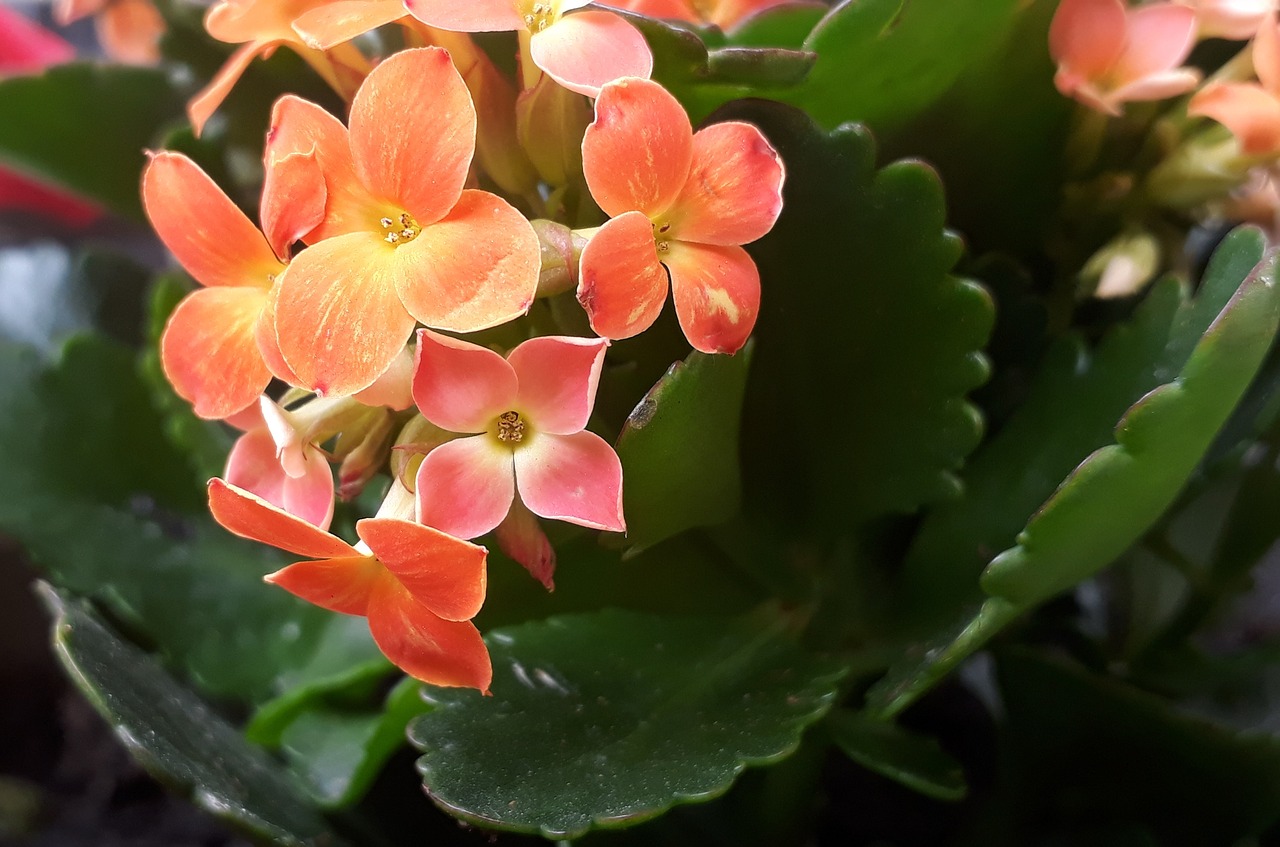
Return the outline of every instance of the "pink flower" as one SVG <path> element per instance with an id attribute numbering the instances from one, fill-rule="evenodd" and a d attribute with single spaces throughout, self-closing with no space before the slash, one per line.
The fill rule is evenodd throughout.
<path id="1" fill-rule="evenodd" d="M 1252 60 L 1260 83 L 1212 83 L 1207 85 L 1192 98 L 1188 107 L 1188 114 L 1207 117 L 1222 123 L 1234 134 L 1243 153 L 1250 156 L 1270 157 L 1280 152 L 1280 29 L 1277 25 L 1276 13 L 1272 11 L 1259 29 L 1253 43 Z"/>
<path id="2" fill-rule="evenodd" d="M 781 211 L 784 168 L 776 152 L 756 127 L 739 121 L 716 124 L 694 134 L 682 106 L 657 83 L 632 78 L 606 85 L 596 103 L 596 115 L 583 140 L 584 173 L 591 193 L 603 211 L 612 217 L 591 239 L 582 253 L 577 295 L 596 333 L 611 339 L 628 338 L 653 324 L 665 303 L 669 275 L 679 321 L 687 339 L 698 351 L 731 354 L 742 347 L 754 327 L 761 297 L 757 266 L 741 246 L 768 233 Z"/>
<path id="3" fill-rule="evenodd" d="M 420 330 L 413 395 L 425 419 L 445 430 L 470 435 L 438 445 L 424 459 L 415 480 L 420 521 L 461 538 L 473 538 L 494 530 L 511 512 L 516 493 L 534 515 L 598 529 L 623 532 L 621 463 L 612 447 L 599 436 L 584 430 L 590 416 L 608 342 L 603 339 L 536 337 L 516 347 L 506 359 L 488 349 L 425 330 Z"/>
<path id="4" fill-rule="evenodd" d="M 300 429 L 293 415 L 264 395 L 260 399 L 256 422 L 237 440 L 228 457 L 225 477 L 228 482 L 321 529 L 328 529 L 334 510 L 334 480 L 326 456 Z M 241 426 L 250 422 L 238 419 Z"/>
<path id="5" fill-rule="evenodd" d="M 1195 10 L 1197 14 L 1199 35 L 1203 37 L 1219 37 L 1232 40 L 1247 40 L 1252 38 L 1269 12 L 1275 8 L 1275 0 L 1177 0 L 1182 5 L 1186 5 Z"/>
<path id="6" fill-rule="evenodd" d="M 1054 16 L 1049 35 L 1050 52 L 1059 67 L 1054 80 L 1059 91 L 1099 111 L 1118 116 L 1125 102 L 1157 100 L 1179 95 L 1194 88 L 1200 80 L 1199 71 L 1181 66 L 1196 41 L 1196 13 L 1190 8 L 1170 3 L 1153 3 L 1129 10 L 1122 0 L 1063 0 Z"/>

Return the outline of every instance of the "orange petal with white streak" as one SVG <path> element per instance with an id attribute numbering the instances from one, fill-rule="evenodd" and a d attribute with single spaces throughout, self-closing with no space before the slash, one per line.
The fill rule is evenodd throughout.
<path id="1" fill-rule="evenodd" d="M 378 646 L 391 662 L 418 680 L 439 686 L 466 687 L 487 691 L 492 679 L 492 665 L 485 645 L 476 627 L 469 622 L 444 621 L 415 599 L 406 588 L 389 575 L 374 585 L 367 611 L 371 633 Z"/>
<path id="2" fill-rule="evenodd" d="M 487 549 L 459 539 L 433 528 L 405 520 L 374 518 L 360 521 L 357 525 L 357 532 L 381 562 L 409 592 L 415 599 L 441 618 L 454 621 L 469 620 L 479 612 L 485 600 Z"/>
<path id="3" fill-rule="evenodd" d="M 754 262 L 742 247 L 718 246 L 673 242 L 662 260 L 669 270 L 677 316 L 686 337 L 693 347 L 701 352 L 733 354 L 744 345 L 756 323 L 760 300 L 760 278 Z"/>
<path id="4" fill-rule="evenodd" d="M 657 318 L 665 302 L 667 290 L 667 273 L 659 262 L 651 221 L 639 212 L 628 212 L 607 222 L 590 240 L 582 253 L 577 298 L 586 311 L 593 331 L 605 338 L 618 339 L 631 337 L 648 328 Z"/>
<path id="5" fill-rule="evenodd" d="M 256 335 L 256 328 L 268 293 L 262 289 L 239 287 L 219 287 L 197 290 L 183 300 L 170 317 L 161 339 L 161 362 L 166 376 L 180 396 L 192 403 L 196 414 L 207 419 L 225 418 L 254 403 L 270 381 L 271 375 L 259 351 Z"/>
<path id="6" fill-rule="evenodd" d="M 463 2 L 456 0 L 406 0 L 405 4 L 411 14 L 427 25 L 447 30 L 466 32 L 512 31 L 524 28 L 525 24 L 515 2 L 511 0 L 467 0 Z"/>
<path id="7" fill-rule="evenodd" d="M 270 504 L 261 498 L 214 477 L 208 482 L 209 510 L 218 523 L 233 534 L 275 547 L 296 555 L 314 558 L 340 558 L 360 555 L 353 547 L 335 536 Z"/>

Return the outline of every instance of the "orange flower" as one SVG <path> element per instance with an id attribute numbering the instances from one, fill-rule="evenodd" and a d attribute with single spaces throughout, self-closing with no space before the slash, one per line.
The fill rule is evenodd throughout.
<path id="1" fill-rule="evenodd" d="M 682 21 L 693 24 L 714 25 L 723 30 L 729 30 L 745 19 L 767 9 L 795 2 L 795 0 L 608 0 L 605 5 L 634 12 L 652 17 Z"/>
<path id="2" fill-rule="evenodd" d="M 143 65 L 156 63 L 160 58 L 159 41 L 165 30 L 164 20 L 151 0 L 57 0 L 54 11 L 55 20 L 63 26 L 93 14 L 99 42 L 107 55 L 120 62 Z"/>
<path id="3" fill-rule="evenodd" d="M 530 223 L 504 200 L 486 192 L 464 189 L 475 145 L 476 113 L 464 83 L 444 49 L 426 48 L 398 52 L 375 69 L 354 96 L 349 130 L 317 105 L 288 95 L 276 104 L 268 145 L 268 182 L 278 162 L 311 155 L 316 166 L 309 174 L 297 169 L 308 211 L 321 214 L 319 226 L 303 237 L 312 245 L 296 256 L 279 287 L 275 323 L 280 351 L 302 385 L 325 395 L 353 393 L 370 385 L 391 365 L 408 340 L 417 321 L 442 329 L 468 333 L 501 324 L 526 313 L 534 298 L 540 267 L 540 246 Z"/>
<path id="4" fill-rule="evenodd" d="M 1188 107 L 1188 114 L 1208 117 L 1225 125 L 1235 136 L 1243 153 L 1250 156 L 1270 157 L 1280 153 L 1280 29 L 1274 9 L 1259 28 L 1253 44 L 1252 59 L 1259 83 L 1212 83 L 1207 85 L 1192 98 Z"/>

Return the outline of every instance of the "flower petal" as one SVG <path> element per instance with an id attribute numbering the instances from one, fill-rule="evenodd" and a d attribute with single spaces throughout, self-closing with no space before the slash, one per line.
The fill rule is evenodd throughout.
<path id="1" fill-rule="evenodd" d="M 608 341 L 602 338 L 580 338 L 545 336 L 531 339 L 522 343 L 509 354 L 508 361 L 518 377 L 519 389 L 515 405 L 522 413 L 527 415 L 537 431 L 565 435 L 580 431 L 585 427 L 593 408 Z"/>
<path id="2" fill-rule="evenodd" d="M 39 71 L 51 65 L 72 61 L 75 57 L 75 48 L 67 41 L 14 9 L 0 4 L 0 74 L 5 76 Z M 55 10 L 55 17 L 60 25 L 66 25 L 70 20 L 91 12 L 75 8 L 75 4 L 63 2 Z"/>
<path id="3" fill-rule="evenodd" d="M 161 363 L 166 376 L 180 397 L 192 403 L 197 416 L 209 419 L 222 419 L 255 402 L 272 378 L 258 348 L 256 327 L 267 296 L 265 289 L 220 287 L 198 290 L 187 296 L 170 316 L 161 339 Z"/>
<path id="4" fill-rule="evenodd" d="M 598 97 L 602 86 L 619 79 L 630 77 L 648 79 L 652 73 L 653 55 L 641 32 L 620 16 L 606 11 L 585 11 L 563 17 L 544 30 L 533 35 L 530 41 L 530 54 L 535 64 L 565 88 L 588 97 Z"/>
<path id="5" fill-rule="evenodd" d="M 164 152 L 153 155 L 144 173 L 142 187 L 143 200 L 147 215 L 158 235 L 184 268 L 201 284 L 209 286 L 252 286 L 266 288 L 282 267 L 263 235 L 201 168 L 186 156 L 178 153 Z"/>
<path id="6" fill-rule="evenodd" d="M 1115 103 L 1161 100 L 1180 95 L 1192 90 L 1200 83 L 1201 72 L 1192 68 L 1179 68 L 1173 70 L 1150 74 L 1114 90 L 1109 96 L 1110 100 Z"/>
<path id="7" fill-rule="evenodd" d="M 159 42 L 166 29 L 165 22 L 151 0 L 114 0 L 100 14 L 96 22 L 96 32 L 104 53 L 116 61 L 130 64 L 147 65 L 157 63 L 160 58 Z"/>
<path id="8" fill-rule="evenodd" d="M 426 330 L 419 330 L 413 386 L 414 399 L 423 415 L 434 425 L 453 432 L 478 433 L 486 431 L 497 416 L 513 407 L 518 391 L 518 379 L 511 365 L 499 354 L 483 347 Z"/>
<path id="9" fill-rule="evenodd" d="M 302 451 L 306 461 L 304 473 L 297 477 L 286 475 L 283 485 L 283 506 L 286 511 L 302 518 L 322 529 L 329 530 L 334 510 L 334 481 L 332 471 L 323 453 L 314 447 L 307 446 Z"/>
<path id="10" fill-rule="evenodd" d="M 229 454 L 224 477 L 227 483 L 255 495 L 271 504 L 324 530 L 329 528 L 334 508 L 334 484 L 332 472 L 323 454 L 311 446 L 301 449 L 303 464 L 300 475 L 294 476 L 285 470 L 279 456 L 279 450 L 270 432 L 265 428 L 254 428 L 238 438 Z"/>
<path id="11" fill-rule="evenodd" d="M 471 622 L 448 622 L 433 614 L 393 578 L 378 580 L 372 592 L 367 611 L 371 634 L 379 647 L 390 661 L 411 676 L 421 681 L 439 686 L 468 687 L 486 691 L 492 680 L 492 668 L 487 649 L 477 629 Z"/>
<path id="12" fill-rule="evenodd" d="M 222 103 L 248 67 L 258 56 L 268 53 L 281 43 L 276 41 L 255 42 L 245 44 L 233 52 L 207 86 L 195 95 L 187 107 L 187 114 L 194 132 L 198 138 L 206 124 Z"/>
<path id="13" fill-rule="evenodd" d="M 1188 114 L 1208 117 L 1226 126 L 1236 137 L 1242 151 L 1249 156 L 1280 152 L 1280 103 L 1274 95 L 1254 83 L 1241 84 L 1208 84 L 1192 98 L 1188 107 Z"/>
<path id="14" fill-rule="evenodd" d="M 629 212 L 609 220 L 591 239 L 582 252 L 577 298 L 588 314 L 592 330 L 604 337 L 614 339 L 629 338 L 648 328 L 661 312 L 667 294 L 667 273 L 659 262 L 651 223 L 641 212 Z"/>
<path id="15" fill-rule="evenodd" d="M 604 212 L 613 218 L 634 209 L 654 218 L 667 210 L 676 199 L 690 173 L 693 151 L 693 133 L 688 117 L 678 102 L 658 84 L 645 79 L 624 79 L 604 85 L 596 102 L 594 121 L 587 128 L 583 142 L 584 174 L 593 197 Z"/>
<path id="16" fill-rule="evenodd" d="M 1273 2 L 1273 9 L 1262 22 L 1254 39 L 1252 59 L 1255 71 L 1264 88 L 1275 95 L 1280 95 L 1280 28 L 1278 24 Z"/>
<path id="17" fill-rule="evenodd" d="M 405 346 L 397 355 L 391 366 L 370 387 L 355 394 L 356 399 L 366 406 L 384 406 L 400 412 L 414 405 L 412 391 L 415 356 Z"/>
<path id="18" fill-rule="evenodd" d="M 260 217 L 265 235 L 275 255 L 286 262 L 290 259 L 292 245 L 307 238 L 324 220 L 327 201 L 327 189 L 318 158 L 313 150 L 306 152 L 293 152 L 267 164 L 260 206 Z"/>
<path id="19" fill-rule="evenodd" d="M 752 242 L 769 232 L 781 212 L 784 169 L 778 154 L 756 126 L 738 122 L 726 122 L 707 127 L 694 135 L 693 159 L 690 176 L 668 214 L 671 238 L 717 245 L 739 245 Z"/>
<path id="20" fill-rule="evenodd" d="M 554 590 L 554 573 L 556 565 L 555 551 L 541 527 L 536 516 L 529 511 L 520 498 L 516 497 L 507 516 L 496 529 L 497 542 L 504 553 L 522 566 L 549 591 Z"/>
<path id="21" fill-rule="evenodd" d="M 586 430 L 570 435 L 537 434 L 531 443 L 515 451 L 516 481 L 520 496 L 531 512 L 545 518 L 564 521 L 591 528 L 620 532 L 625 531 L 622 501 L 622 470 L 619 458 L 613 448 L 599 436 Z"/>
<path id="22" fill-rule="evenodd" d="M 423 460 L 416 478 L 416 491 L 419 519 L 422 523 L 462 539 L 474 538 L 493 530 L 505 517 L 516 494 L 511 450 L 487 434 L 452 440 L 436 447 Z"/>
<path id="23" fill-rule="evenodd" d="M 279 279 L 267 294 L 261 315 L 256 325 L 255 334 L 259 352 L 272 375 L 292 386 L 299 386 L 299 379 L 280 353 L 275 324 L 276 301 L 279 288 Z"/>
<path id="24" fill-rule="evenodd" d="M 218 523 L 233 534 L 275 547 L 296 555 L 317 558 L 338 558 L 359 555 L 353 547 L 335 536 L 270 504 L 261 498 L 215 477 L 208 482 L 209 507 L 212 515 Z"/>
<path id="25" fill-rule="evenodd" d="M 386 571 L 373 556 L 353 555 L 324 560 L 295 563 L 264 577 L 264 581 L 283 588 L 298 597 L 320 607 L 337 613 L 362 616 L 366 614 L 374 587 L 386 578 Z"/>
<path id="26" fill-rule="evenodd" d="M 742 247 L 701 245 L 684 242 L 672 242 L 662 261 L 669 270 L 677 315 L 684 334 L 694 348 L 702 352 L 733 354 L 744 345 L 756 322 L 760 300 L 760 278 L 754 262 Z"/>
<path id="27" fill-rule="evenodd" d="M 524 28 L 525 24 L 514 0 L 469 0 L 462 2 L 455 0 L 406 0 L 406 6 L 411 14 L 424 23 L 441 29 L 464 32 L 483 32 L 512 31 Z"/>
<path id="28" fill-rule="evenodd" d="M 404 520 L 374 518 L 358 521 L 357 532 L 381 562 L 415 599 L 441 618 L 452 621 L 469 620 L 478 613 L 485 600 L 487 549 L 459 539 L 430 527 Z"/>
<path id="29" fill-rule="evenodd" d="M 1097 80 L 1106 74 L 1120 58 L 1125 46 L 1127 19 L 1123 0 L 1062 0 L 1054 15 L 1049 34 L 1050 53 L 1060 67 L 1069 68 L 1072 73 L 1088 80 Z"/>
<path id="30" fill-rule="evenodd" d="M 401 0 L 338 0 L 306 12 L 293 20 L 293 28 L 306 45 L 314 49 L 326 50 L 404 17 L 408 14 Z"/>
<path id="31" fill-rule="evenodd" d="M 1196 41 L 1196 13 L 1190 7 L 1163 2 L 1138 7 L 1129 11 L 1127 18 L 1127 38 L 1125 49 L 1113 71 L 1116 80 L 1120 85 L 1178 67 L 1187 57 Z"/>
<path id="32" fill-rule="evenodd" d="M 485 191 L 467 190 L 445 218 L 424 228 L 414 240 L 399 246 L 396 252 L 398 267 L 397 290 L 406 309 L 426 326 L 460 332 L 472 332 L 505 323 L 526 313 L 533 301 L 541 267 L 541 253 L 538 238 L 528 221 L 506 201 Z"/>
<path id="33" fill-rule="evenodd" d="M 424 226 L 440 220 L 457 204 L 468 174 L 476 139 L 476 114 L 469 92 L 446 51 L 431 47 L 400 51 L 381 63 L 364 81 L 354 99 L 349 123 L 352 154 L 360 181 L 374 194 L 400 206 Z"/>
<path id="34" fill-rule="evenodd" d="M 301 384 L 323 395 L 347 395 L 368 387 L 389 368 L 412 333 L 414 321 L 401 304 L 395 288 L 394 248 L 380 240 L 374 233 L 352 233 L 316 243 L 296 256 L 280 282 L 276 307 L 276 328 L 280 351 Z"/>

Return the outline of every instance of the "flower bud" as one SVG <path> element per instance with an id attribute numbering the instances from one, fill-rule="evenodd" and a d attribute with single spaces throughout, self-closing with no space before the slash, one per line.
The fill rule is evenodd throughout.
<path id="1" fill-rule="evenodd" d="M 550 297 L 576 288 L 579 263 L 582 251 L 587 243 L 587 239 L 563 225 L 550 220 L 537 219 L 530 221 L 539 239 L 541 254 L 541 267 L 536 297 L 541 298 Z"/>
<path id="2" fill-rule="evenodd" d="M 582 144 L 584 133 L 593 116 L 586 98 L 563 87 L 544 74 L 535 87 L 520 94 L 516 104 L 516 130 L 519 141 L 542 180 L 553 186 L 562 186 L 582 177 Z"/>
<path id="3" fill-rule="evenodd" d="M 1160 247 L 1156 238 L 1146 231 L 1121 234 L 1093 255 L 1085 264 L 1081 272 L 1081 278 L 1087 290 L 1091 289 L 1094 297 L 1105 299 L 1125 297 L 1135 293 L 1154 277 L 1159 268 L 1160 260 Z"/>

